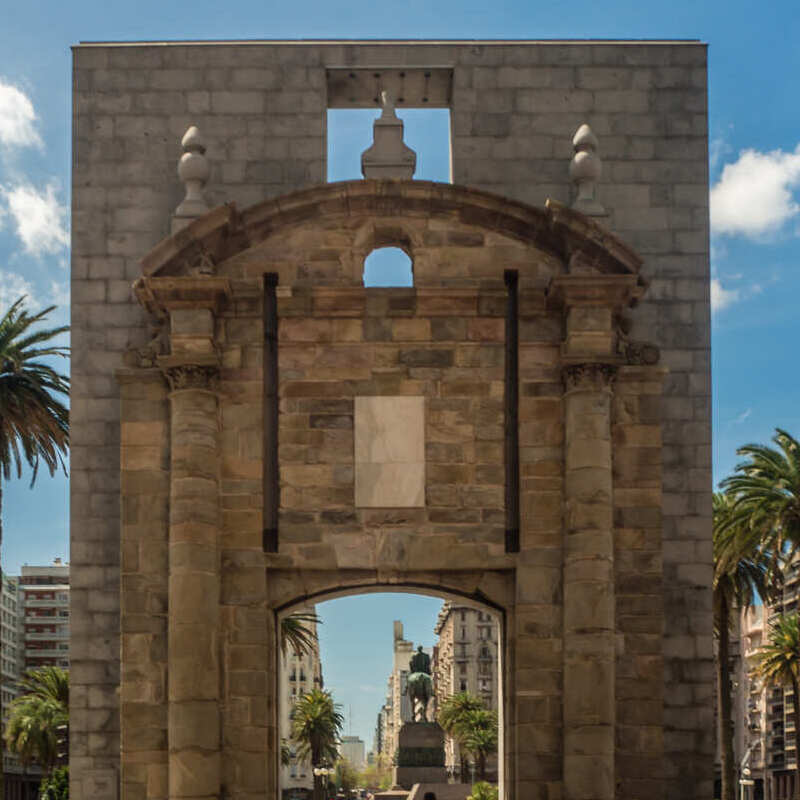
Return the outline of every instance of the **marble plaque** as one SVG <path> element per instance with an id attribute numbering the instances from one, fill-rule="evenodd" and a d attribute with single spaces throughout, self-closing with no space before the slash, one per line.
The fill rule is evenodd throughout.
<path id="1" fill-rule="evenodd" d="M 359 507 L 420 507 L 424 505 L 425 489 L 424 397 L 397 396 L 393 397 L 356 397 L 354 406 L 355 446 L 355 504 Z"/>

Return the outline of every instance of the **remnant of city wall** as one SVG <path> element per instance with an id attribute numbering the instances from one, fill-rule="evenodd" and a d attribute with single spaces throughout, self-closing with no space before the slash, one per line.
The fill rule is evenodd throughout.
<path id="1" fill-rule="evenodd" d="M 130 413 L 142 417 L 133 442 L 120 441 L 120 387 L 114 375 L 126 350 L 148 342 L 148 316 L 130 293 L 145 254 L 169 233 L 170 218 L 183 193 L 175 174 L 182 133 L 196 124 L 205 136 L 211 173 L 205 192 L 210 208 L 233 200 L 239 208 L 326 180 L 326 123 L 331 69 L 445 68 L 451 71 L 452 180 L 541 207 L 547 198 L 569 202 L 571 139 L 579 125 L 587 121 L 599 139 L 604 168 L 598 194 L 609 215 L 600 221 L 641 255 L 649 291 L 632 315 L 631 337 L 658 344 L 666 375 L 659 426 L 639 424 L 650 413 L 643 397 L 657 390 L 630 375 L 614 399 L 616 571 L 617 622 L 621 630 L 647 606 L 658 620 L 662 601 L 665 627 L 630 634 L 641 652 L 621 654 L 619 663 L 664 664 L 663 700 L 618 693 L 617 719 L 637 740 L 621 742 L 625 797 L 647 792 L 655 764 L 636 759 L 637 750 L 656 751 L 637 715 L 652 719 L 654 702 L 662 719 L 667 798 L 710 796 L 712 732 L 710 469 L 710 408 L 706 50 L 698 43 L 487 42 L 441 43 L 295 43 L 81 45 L 75 48 L 72 212 L 72 456 L 71 521 L 72 609 L 71 766 L 75 798 L 115 798 L 119 764 L 120 629 L 159 641 L 152 627 L 165 626 L 164 544 L 129 545 L 129 559 L 151 558 L 132 580 L 150 605 L 120 614 L 120 524 L 126 521 L 144 535 L 150 523 L 166 521 L 168 486 L 167 410 L 164 389 L 138 383 L 131 391 L 141 394 Z M 143 496 L 130 508 L 120 509 L 120 446 L 142 444 L 150 436 L 153 449 L 142 457 L 158 462 L 153 483 L 128 489 Z M 620 491 L 622 480 L 635 480 L 642 455 L 630 456 L 632 448 L 658 453 L 663 464 L 661 515 L 641 493 Z M 148 652 L 147 665 L 163 663 L 163 653 Z M 528 770 L 552 768 L 549 754 Z M 153 785 L 147 794 L 161 797 L 162 787 Z M 662 542 L 653 543 L 661 520 Z"/>

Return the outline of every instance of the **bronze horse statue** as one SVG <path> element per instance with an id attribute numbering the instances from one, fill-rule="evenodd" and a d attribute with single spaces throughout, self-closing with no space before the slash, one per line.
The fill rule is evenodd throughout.
<path id="1" fill-rule="evenodd" d="M 417 651 L 410 660 L 409 666 L 410 670 L 406 684 L 406 693 L 411 703 L 413 712 L 413 721 L 418 722 L 427 722 L 427 706 L 433 695 L 433 686 L 430 671 L 430 657 L 424 653 L 420 644 Z"/>

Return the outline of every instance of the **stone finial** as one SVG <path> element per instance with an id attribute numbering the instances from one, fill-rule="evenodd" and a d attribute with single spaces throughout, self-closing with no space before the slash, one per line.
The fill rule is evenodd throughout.
<path id="1" fill-rule="evenodd" d="M 597 199 L 597 183 L 602 173 L 602 163 L 600 158 L 597 154 L 598 141 L 588 124 L 582 124 L 578 129 L 573 139 L 573 145 L 575 153 L 570 163 L 569 171 L 570 177 L 576 188 L 576 197 L 572 204 L 573 208 L 589 216 L 602 216 L 607 213 L 604 207 Z"/>
<path id="2" fill-rule="evenodd" d="M 381 96 L 382 112 L 380 117 L 375 120 L 373 126 L 373 145 L 362 153 L 361 160 L 362 173 L 365 178 L 390 179 L 412 179 L 416 166 L 416 153 L 403 142 L 404 123 L 396 115 L 393 99 L 388 91 L 382 91 Z"/>
<path id="3" fill-rule="evenodd" d="M 205 146 L 204 141 L 197 127 L 192 125 L 184 135 L 181 141 L 184 152 L 180 159 L 178 166 L 178 176 L 185 186 L 186 192 L 184 199 L 175 210 L 173 217 L 173 231 L 185 226 L 193 219 L 203 215 L 209 210 L 208 206 L 203 196 L 202 191 L 209 177 L 209 166 L 205 154 Z"/>

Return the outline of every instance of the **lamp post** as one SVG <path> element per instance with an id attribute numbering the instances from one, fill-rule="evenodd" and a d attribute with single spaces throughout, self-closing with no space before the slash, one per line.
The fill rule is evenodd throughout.
<path id="1" fill-rule="evenodd" d="M 329 777 L 335 773 L 335 769 L 331 767 L 321 766 L 317 766 L 313 768 L 314 781 L 316 785 L 319 778 L 323 779 L 322 787 L 326 790 Z M 317 797 L 316 800 L 325 800 L 324 796 L 322 797 Z M 326 792 L 322 794 L 328 793 Z"/>

